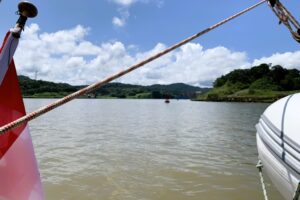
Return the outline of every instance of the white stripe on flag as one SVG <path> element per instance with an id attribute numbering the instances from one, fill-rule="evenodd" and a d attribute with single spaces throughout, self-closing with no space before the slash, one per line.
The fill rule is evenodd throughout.
<path id="1" fill-rule="evenodd" d="M 0 55 L 0 85 L 1 85 L 4 78 L 7 70 L 12 59 L 16 49 L 18 45 L 19 39 L 13 37 L 11 33 L 9 33 L 9 35 L 4 45 Z"/>

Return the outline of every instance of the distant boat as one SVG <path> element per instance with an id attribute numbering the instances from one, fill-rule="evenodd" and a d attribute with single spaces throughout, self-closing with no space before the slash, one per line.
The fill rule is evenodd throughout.
<path id="1" fill-rule="evenodd" d="M 284 98 L 270 105 L 265 111 L 261 117 L 258 124 L 256 125 L 257 133 L 257 146 L 260 160 L 262 161 L 263 167 L 274 184 L 285 199 L 291 200 L 294 198 L 296 191 L 300 189 L 299 185 L 300 181 L 300 123 L 299 119 L 300 109 L 300 93 L 298 93 Z"/>

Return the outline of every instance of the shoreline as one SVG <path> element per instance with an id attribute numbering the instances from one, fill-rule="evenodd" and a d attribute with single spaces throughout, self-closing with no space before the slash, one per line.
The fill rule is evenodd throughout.
<path id="1" fill-rule="evenodd" d="M 172 101 L 184 100 L 188 100 L 196 102 L 219 102 L 238 103 L 272 103 L 280 99 L 281 98 L 271 98 L 273 99 L 267 98 L 263 98 L 265 97 L 259 98 L 235 98 L 229 97 L 231 98 L 222 98 L 214 100 L 202 99 L 169 99 Z M 95 99 L 104 100 L 159 100 L 163 101 L 166 99 L 147 98 L 116 98 L 106 97 L 100 98 L 102 97 L 93 98 L 85 97 L 81 97 L 76 99 L 84 99 L 97 100 Z M 60 99 L 64 97 L 64 96 L 59 97 L 55 96 L 51 97 L 47 96 L 37 96 L 39 97 L 33 96 L 23 96 L 24 99 Z"/>
<path id="2" fill-rule="evenodd" d="M 272 103 L 278 100 L 287 96 L 295 94 L 300 92 L 299 90 L 289 91 L 281 91 L 261 90 L 252 90 L 252 94 L 251 94 L 249 89 L 246 89 L 238 91 L 232 94 L 227 95 L 221 92 L 219 92 L 213 89 L 207 93 L 200 95 L 196 98 L 193 100 L 197 101 L 201 101 L 222 102 L 244 102 L 265 103 Z"/>

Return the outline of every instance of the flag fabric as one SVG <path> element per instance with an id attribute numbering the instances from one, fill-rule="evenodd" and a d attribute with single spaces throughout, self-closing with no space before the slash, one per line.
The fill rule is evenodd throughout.
<path id="1" fill-rule="evenodd" d="M 27 124 L 24 124 L 0 136 L 0 200 L 40 200 L 44 198 L 40 176 L 34 152 L 31 138 Z M 13 37 L 12 32 L 8 32 L 0 50 L 0 127 L 23 116 L 26 114 L 19 84 L 13 58 L 14 53 L 18 45 L 18 38 Z"/>

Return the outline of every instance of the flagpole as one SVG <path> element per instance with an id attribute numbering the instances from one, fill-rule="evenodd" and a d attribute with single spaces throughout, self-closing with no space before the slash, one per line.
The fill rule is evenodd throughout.
<path id="1" fill-rule="evenodd" d="M 17 14 L 20 15 L 16 23 L 15 27 L 11 30 L 12 34 L 15 38 L 20 38 L 20 37 L 22 30 L 24 30 L 25 25 L 28 18 L 33 18 L 37 16 L 38 12 L 38 10 L 35 5 L 29 2 L 25 1 L 26 2 L 20 2 L 18 5 L 18 9 Z"/>
<path id="2" fill-rule="evenodd" d="M 27 2 L 20 2 L 18 5 L 18 11 L 15 13 L 19 15 L 19 17 L 14 28 L 10 29 L 6 35 L 3 43 L 1 49 L 0 60 L 1 67 L 0 70 L 0 86 L 6 73 L 9 68 L 9 65 L 12 60 L 12 58 L 18 45 L 19 39 L 21 35 L 22 30 L 24 30 L 25 25 L 28 18 L 32 18 L 36 16 L 37 16 L 38 12 L 37 8 L 31 3 Z"/>

